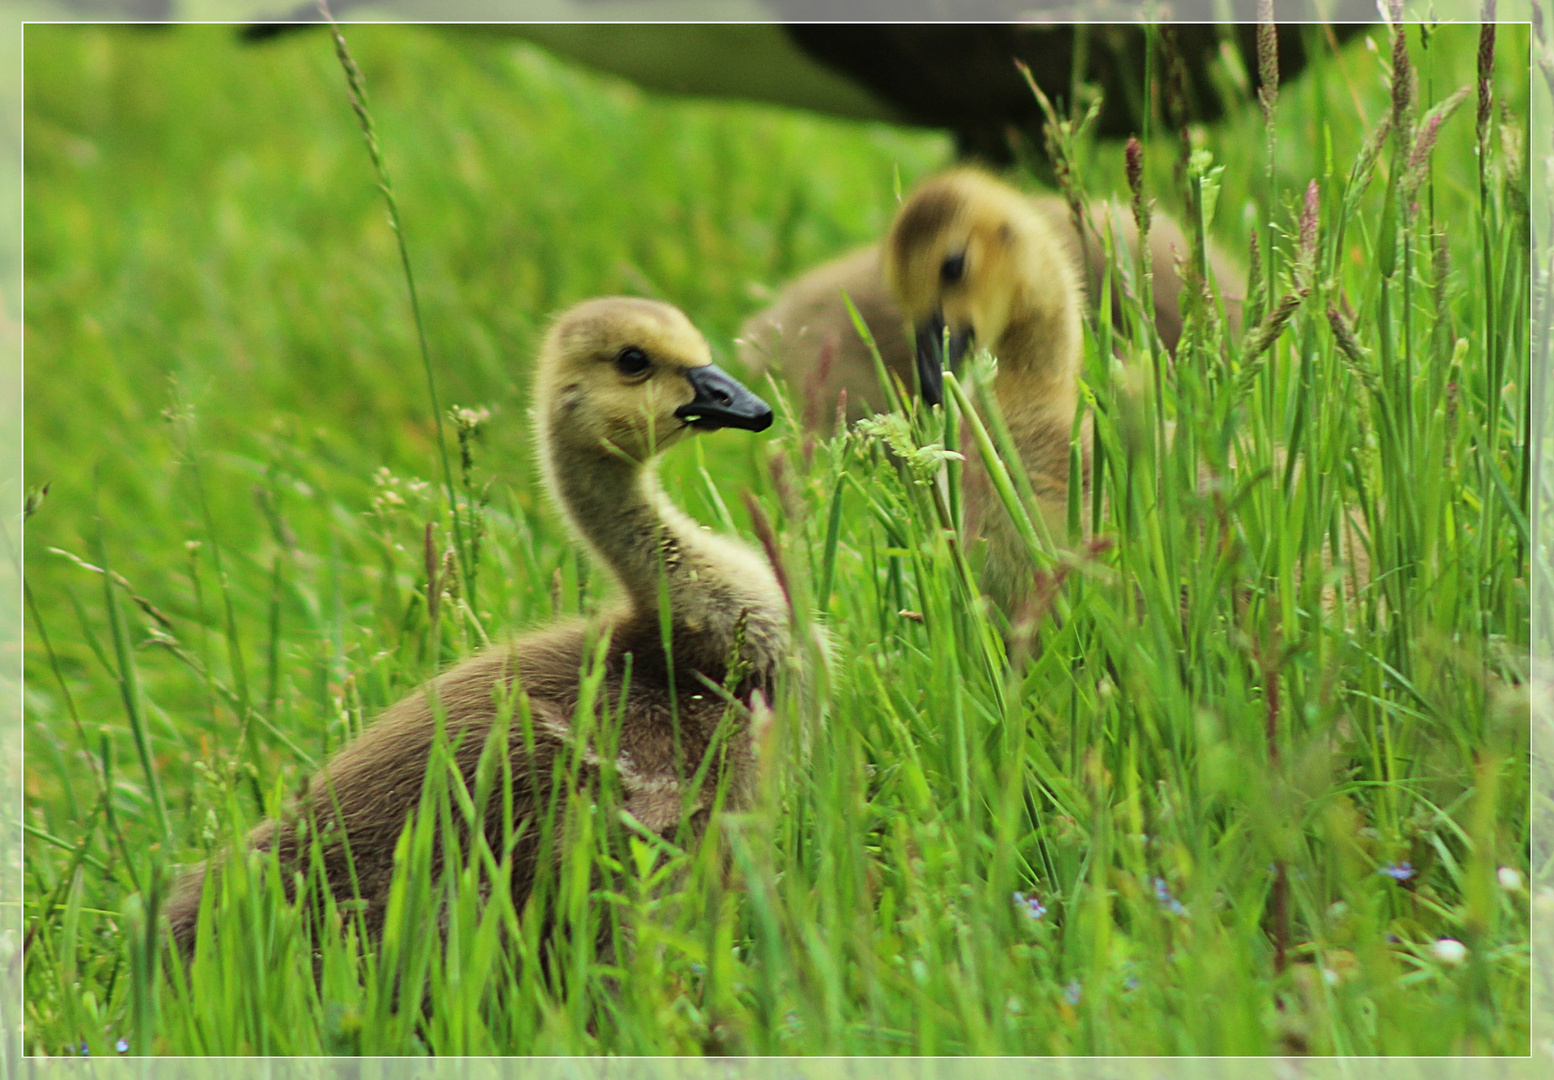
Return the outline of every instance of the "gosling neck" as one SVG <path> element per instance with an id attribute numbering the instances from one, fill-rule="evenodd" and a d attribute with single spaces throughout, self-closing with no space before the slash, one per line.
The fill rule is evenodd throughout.
<path id="1" fill-rule="evenodd" d="M 707 592 L 717 590 L 718 565 L 701 556 L 713 538 L 672 504 L 660 486 L 652 459 L 641 462 L 569 435 L 563 423 L 552 423 L 542 457 L 547 481 L 572 526 L 619 583 L 635 614 L 657 619 L 660 583 L 667 585 L 673 621 L 685 631 L 700 632 L 707 628 L 705 619 L 697 616 L 707 604 Z"/>
<path id="2" fill-rule="evenodd" d="M 598 559 L 614 574 L 636 611 L 657 607 L 661 552 L 673 549 L 675 534 L 673 518 L 680 516 L 668 505 L 650 465 L 613 454 L 604 448 L 578 446 L 552 427 L 549 452 L 543 455 L 548 484 L 576 533 L 584 539 Z M 666 560 L 673 600 L 675 567 Z"/>
<path id="3" fill-rule="evenodd" d="M 710 674 L 720 671 L 737 643 L 759 683 L 768 680 L 788 651 L 790 611 L 787 598 L 768 561 L 738 541 L 706 531 L 672 505 L 659 486 L 651 463 L 635 462 L 565 437 L 564 424 L 553 424 L 540 456 L 550 489 L 573 526 L 620 583 L 629 604 L 628 621 L 657 627 L 661 584 L 667 587 L 677 662 Z"/>
<path id="4" fill-rule="evenodd" d="M 1070 414 L 1074 407 L 1082 346 L 1077 292 L 1062 271 L 1046 265 L 1032 268 L 1025 280 L 1045 282 L 1039 290 L 1026 285 L 1013 296 L 1009 316 L 991 349 L 1000 360 L 998 382 L 1017 391 L 1020 400 L 1045 403 Z"/>

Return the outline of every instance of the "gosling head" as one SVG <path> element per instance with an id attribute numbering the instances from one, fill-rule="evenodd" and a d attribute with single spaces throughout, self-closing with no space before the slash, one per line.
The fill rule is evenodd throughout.
<path id="1" fill-rule="evenodd" d="M 683 313 L 671 305 L 642 299 L 615 297 L 585 301 L 559 315 L 547 336 L 536 368 L 535 405 L 540 430 L 551 444 L 642 462 L 695 431 L 731 427 L 762 431 L 773 421 L 771 407 L 711 362 L 708 344 Z"/>
<path id="2" fill-rule="evenodd" d="M 1047 289 L 1062 293 L 1065 303 L 1073 289 L 1072 271 L 1063 260 L 1056 238 L 1025 195 L 988 175 L 972 169 L 958 169 L 926 181 L 903 205 L 887 236 L 884 259 L 885 279 L 910 321 L 916 337 L 916 356 L 922 396 L 931 406 L 941 403 L 943 368 L 956 369 L 973 342 L 995 350 L 1014 313 L 1032 291 Z M 1018 362 L 1018 358 L 1000 356 L 1000 363 Z"/>

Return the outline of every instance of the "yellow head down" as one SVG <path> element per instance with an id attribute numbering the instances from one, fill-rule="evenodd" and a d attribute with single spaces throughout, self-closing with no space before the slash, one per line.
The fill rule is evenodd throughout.
<path id="1" fill-rule="evenodd" d="M 729 427 L 763 430 L 772 422 L 771 408 L 712 362 L 706 341 L 682 312 L 669 304 L 636 298 L 610 297 L 585 301 L 560 314 L 547 334 L 535 371 L 534 409 L 542 444 L 643 462 L 693 431 Z"/>
<path id="2" fill-rule="evenodd" d="M 953 370 L 973 342 L 998 353 L 1002 367 L 1020 364 L 1032 351 L 1007 356 L 999 346 L 1013 327 L 1043 336 L 1079 339 L 1079 282 L 1063 245 L 1026 195 L 980 170 L 961 168 L 942 174 L 923 183 L 902 206 L 887 236 L 884 255 L 885 278 L 916 334 L 918 367 L 924 399 L 936 405 L 942 395 L 942 372 L 946 364 Z M 1067 353 L 1066 339 L 1058 349 L 1038 348 L 1037 354 Z"/>

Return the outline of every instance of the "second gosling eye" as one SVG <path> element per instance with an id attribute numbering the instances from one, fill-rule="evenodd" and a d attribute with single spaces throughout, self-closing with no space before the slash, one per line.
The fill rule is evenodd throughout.
<path id="1" fill-rule="evenodd" d="M 964 275 L 965 263 L 965 255 L 963 252 L 946 257 L 941 266 L 940 272 L 942 281 L 947 284 L 954 284 L 959 282 Z"/>
<path id="2" fill-rule="evenodd" d="M 623 349 L 616 357 L 615 364 L 620 373 L 627 376 L 634 377 L 643 375 L 651 369 L 651 362 L 645 352 L 641 349 L 633 346 Z"/>

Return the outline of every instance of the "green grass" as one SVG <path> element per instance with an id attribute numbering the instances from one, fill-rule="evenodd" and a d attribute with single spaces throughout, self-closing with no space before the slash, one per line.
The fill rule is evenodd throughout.
<path id="1" fill-rule="evenodd" d="M 673 453 L 663 468 L 671 496 L 700 521 L 750 534 L 747 489 L 776 524 L 800 606 L 831 634 L 830 672 L 781 703 L 759 803 L 697 851 L 643 839 L 618 818 L 608 784 L 568 825 L 564 872 L 523 912 L 475 887 L 503 855 L 476 844 L 442 881 L 424 872 L 434 840 L 506 781 L 493 767 L 472 796 L 433 767 L 381 951 L 361 947 L 348 910 L 325 910 L 321 930 L 278 899 L 278 866 L 235 858 L 211 917 L 219 932 L 186 975 L 162 950 L 154 920 L 174 868 L 231 846 L 358 728 L 449 660 L 602 594 L 538 494 L 523 401 L 530 359 L 547 315 L 582 297 L 625 290 L 682 305 L 730 367 L 737 326 L 791 273 L 884 231 L 903 186 L 949 161 L 945 138 L 736 105 L 656 100 L 504 43 L 392 27 L 350 30 L 401 209 L 441 403 L 491 411 L 455 481 L 465 525 L 481 529 L 471 612 L 447 602 L 428 620 L 426 538 L 456 563 L 426 383 L 397 251 L 331 47 L 320 33 L 244 50 L 220 27 L 156 31 L 33 25 L 26 36 L 26 476 L 50 493 L 27 524 L 27 1045 L 32 1053 L 231 1053 L 1507 1053 L 1528 1050 L 1528 893 L 1499 884 L 1501 866 L 1528 878 L 1528 403 L 1526 174 L 1493 123 L 1481 189 L 1472 98 L 1448 121 L 1410 213 L 1389 143 L 1367 184 L 1349 182 L 1367 133 L 1389 112 L 1387 38 L 1327 58 L 1279 96 L 1272 186 L 1255 104 L 1194 139 L 1213 157 L 1178 171 L 1175 134 L 1152 133 L 1144 179 L 1150 197 L 1193 220 L 1180 192 L 1219 188 L 1210 233 L 1237 252 L 1261 238 L 1254 320 L 1293 293 L 1299 303 L 1260 356 L 1222 339 L 1200 304 L 1175 363 L 1157 363 L 1130 295 L 1128 333 L 1093 327 L 1086 370 L 1105 459 L 1094 504 L 1071 508 L 1111 544 L 1062 574 L 1049 617 L 1013 634 L 972 592 L 978 550 L 947 546 L 937 520 L 958 513 L 865 431 L 818 443 L 782 418 L 769 437 L 713 434 Z M 1474 80 L 1476 27 L 1445 27 L 1411 48 L 1424 109 Z M 1324 544 L 1368 543 L 1374 581 L 1338 608 L 1321 602 Z M 1526 136 L 1525 33 L 1502 27 L 1496 92 L 1508 129 Z M 1091 195 L 1125 194 L 1121 147 L 1076 140 L 1073 172 Z M 953 424 L 920 416 L 895 439 L 983 452 L 964 413 Z M 1298 217 L 1313 178 L 1319 222 L 1303 250 Z M 1433 952 L 1440 937 L 1468 946 L 1460 966 Z M 822 719 L 805 755 L 793 727 Z M 1329 306 L 1354 328 L 1342 348 Z M 539 905 L 561 926 L 546 946 Z M 447 942 L 425 930 L 445 910 Z"/>

